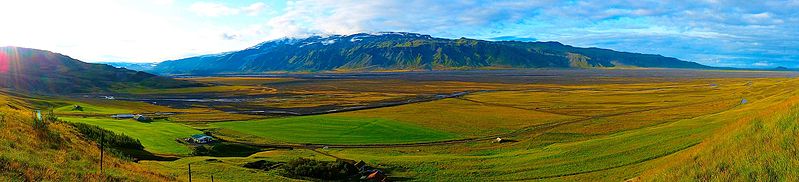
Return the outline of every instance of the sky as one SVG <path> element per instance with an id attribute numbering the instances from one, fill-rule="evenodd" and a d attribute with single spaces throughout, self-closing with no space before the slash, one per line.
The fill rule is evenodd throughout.
<path id="1" fill-rule="evenodd" d="M 470 38 L 490 40 L 554 41 L 574 46 L 607 48 L 621 51 L 658 54 L 713 66 L 750 68 L 799 67 L 799 0 L 750 1 L 700 0 L 571 0 L 565 1 L 543 0 L 518 0 L 514 1 L 492 0 L 464 0 L 456 1 L 434 0 L 302 0 L 276 1 L 251 0 L 231 1 L 145 0 L 0 0 L 0 46 L 16 46 L 43 49 L 61 53 L 88 62 L 154 62 L 243 49 L 264 41 L 285 37 L 304 37 L 312 35 L 349 34 L 364 32 L 398 31 L 419 33 L 445 38 Z"/>

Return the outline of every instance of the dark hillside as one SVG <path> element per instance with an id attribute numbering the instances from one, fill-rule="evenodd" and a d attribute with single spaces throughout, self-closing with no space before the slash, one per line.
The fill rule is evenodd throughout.
<path id="1" fill-rule="evenodd" d="M 13 47 L 0 47 L 0 87 L 29 92 L 55 94 L 109 91 L 116 88 L 138 87 L 161 88 L 171 88 L 198 85 L 195 83 L 176 80 L 143 72 L 113 67 L 109 65 L 86 63 L 61 54 L 36 49 Z"/>

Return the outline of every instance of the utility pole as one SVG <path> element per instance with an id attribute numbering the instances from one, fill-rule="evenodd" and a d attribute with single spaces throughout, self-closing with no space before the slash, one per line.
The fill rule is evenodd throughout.
<path id="1" fill-rule="evenodd" d="M 192 180 L 191 171 L 191 164 L 188 164 L 188 174 L 189 182 L 193 181 Z"/>

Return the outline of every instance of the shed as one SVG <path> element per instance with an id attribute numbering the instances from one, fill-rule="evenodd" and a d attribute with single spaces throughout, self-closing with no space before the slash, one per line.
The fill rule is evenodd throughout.
<path id="1" fill-rule="evenodd" d="M 138 121 L 143 122 L 147 122 L 152 121 L 151 118 L 145 116 L 140 114 L 136 115 L 133 118 Z"/>
<path id="2" fill-rule="evenodd" d="M 213 141 L 213 137 L 203 134 L 194 134 L 196 135 L 192 135 L 190 139 L 192 142 L 202 144 L 209 143 Z"/>
<path id="3" fill-rule="evenodd" d="M 367 181 L 373 181 L 382 182 L 387 180 L 387 177 L 382 171 L 376 170 L 375 171 L 368 175 L 365 179 Z"/>
<path id="4" fill-rule="evenodd" d="M 493 143 L 502 143 L 503 141 L 503 139 L 499 137 L 498 137 L 491 142 Z"/>

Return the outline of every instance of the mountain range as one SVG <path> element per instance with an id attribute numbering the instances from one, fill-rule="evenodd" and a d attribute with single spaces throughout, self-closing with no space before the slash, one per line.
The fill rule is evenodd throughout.
<path id="1" fill-rule="evenodd" d="M 254 73 L 276 71 L 359 71 L 392 70 L 433 70 L 478 69 L 543 68 L 596 68 L 619 67 L 670 68 L 708 69 L 712 67 L 659 55 L 622 52 L 598 48 L 583 48 L 566 45 L 556 42 L 490 41 L 464 38 L 456 39 L 435 38 L 429 35 L 401 32 L 384 32 L 380 33 L 362 33 L 346 35 L 313 36 L 306 38 L 286 38 L 264 42 L 243 50 L 165 61 L 156 65 L 150 72 L 161 74 L 208 74 L 231 73 Z"/>
<path id="2" fill-rule="evenodd" d="M 6 88 L 33 93 L 63 94 L 68 93 L 107 92 L 122 88 L 138 87 L 157 88 L 170 88 L 192 86 L 200 86 L 196 83 L 178 80 L 159 76 L 144 72 L 115 67 L 103 64 L 86 63 L 61 54 L 43 50 L 17 47 L 0 47 L 0 88 Z"/>

